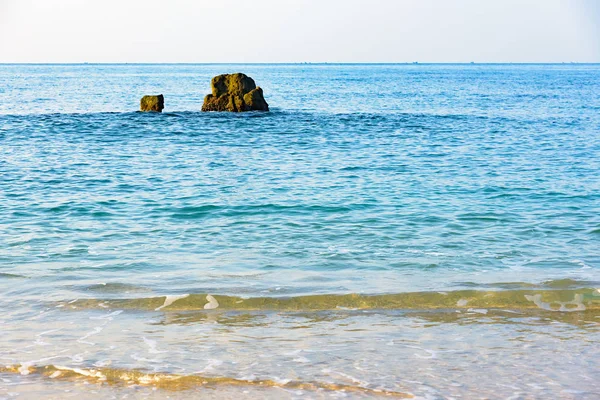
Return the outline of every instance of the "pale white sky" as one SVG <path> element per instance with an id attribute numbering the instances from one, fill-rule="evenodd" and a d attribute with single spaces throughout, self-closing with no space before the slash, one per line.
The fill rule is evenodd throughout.
<path id="1" fill-rule="evenodd" d="M 206 0 L 0 0 L 0 62 L 341 62 L 600 62 L 600 0 Z"/>

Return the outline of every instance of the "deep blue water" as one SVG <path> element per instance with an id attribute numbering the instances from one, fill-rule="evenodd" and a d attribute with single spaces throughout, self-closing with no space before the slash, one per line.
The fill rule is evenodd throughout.
<path id="1" fill-rule="evenodd" d="M 48 279 L 60 289 L 90 280 L 131 280 L 164 292 L 192 290 L 259 293 L 277 287 L 288 293 L 393 292 L 457 288 L 463 282 L 488 283 L 506 280 L 533 282 L 559 278 L 597 279 L 600 260 L 600 66 L 225 66 L 5 66 L 0 67 L 1 98 L 0 231 L 2 272 L 39 277 L 36 286 Z M 205 114 L 198 112 L 212 74 L 243 69 L 262 85 L 274 111 L 267 114 Z M 158 115 L 135 113 L 142 94 L 164 92 L 167 112 Z"/>
<path id="2" fill-rule="evenodd" d="M 196 293 L 247 297 L 302 296 L 317 294 L 393 294 L 418 291 L 501 290 L 510 282 L 522 287 L 566 280 L 573 287 L 597 287 L 600 276 L 600 65 L 0 65 L 0 293 L 14 314 L 4 318 L 5 324 L 25 321 L 32 304 L 77 299 L 127 299 Z M 212 75 L 240 71 L 249 74 L 263 88 L 272 113 L 231 114 L 199 112 Z M 142 94 L 164 93 L 166 108 L 162 114 L 136 113 Z M 22 363 L 22 357 L 4 357 Z"/>

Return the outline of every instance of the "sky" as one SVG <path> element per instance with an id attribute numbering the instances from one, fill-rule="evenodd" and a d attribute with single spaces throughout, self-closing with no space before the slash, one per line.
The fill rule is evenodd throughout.
<path id="1" fill-rule="evenodd" d="M 0 62 L 38 62 L 45 63 L 98 62 L 262 63 L 283 62 L 600 62 L 600 0 L 99 0 L 0 0 Z"/>

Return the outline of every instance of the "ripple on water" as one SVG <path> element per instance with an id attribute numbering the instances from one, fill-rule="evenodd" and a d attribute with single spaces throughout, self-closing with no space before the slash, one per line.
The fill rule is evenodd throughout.
<path id="1" fill-rule="evenodd" d="M 598 326 L 600 171 L 600 114 L 590 105 L 599 102 L 599 66 L 263 65 L 232 66 L 188 65 L 72 65 L 50 66 L 0 65 L 0 292 L 1 362 L 16 369 L 2 374 L 0 398 L 18 383 L 25 397 L 40 398 L 64 388 L 74 393 L 102 376 L 124 382 L 120 389 L 99 386 L 110 398 L 125 395 L 131 382 L 149 386 L 162 373 L 169 388 L 189 378 L 201 387 L 206 377 L 226 397 L 241 397 L 238 386 L 258 397 L 267 393 L 244 377 L 275 383 L 278 397 L 340 395 L 343 385 L 360 388 L 365 398 L 379 390 L 433 397 L 508 397 L 520 393 L 545 398 L 597 395 Z M 205 82 L 225 68 L 242 69 L 263 84 L 274 112 L 237 115 L 199 112 L 198 82 Z M 170 88 L 165 114 L 138 113 L 134 88 L 154 82 Z M 43 389 L 23 388 L 40 377 Z"/>

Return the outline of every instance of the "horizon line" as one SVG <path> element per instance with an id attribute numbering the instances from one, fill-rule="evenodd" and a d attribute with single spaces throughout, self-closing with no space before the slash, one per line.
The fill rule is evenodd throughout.
<path id="1" fill-rule="evenodd" d="M 470 62 L 423 62 L 416 61 L 412 62 L 0 62 L 0 65 L 599 65 L 600 61 L 596 62 L 556 61 L 558 62 L 478 62 L 474 61 Z"/>

